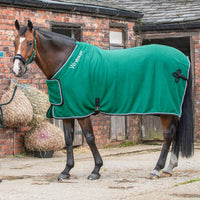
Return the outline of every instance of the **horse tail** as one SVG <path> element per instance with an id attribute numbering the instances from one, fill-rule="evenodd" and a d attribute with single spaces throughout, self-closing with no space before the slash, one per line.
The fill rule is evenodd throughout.
<path id="1" fill-rule="evenodd" d="M 187 86 L 183 103 L 182 108 L 182 113 L 181 117 L 179 121 L 177 132 L 177 142 L 179 146 L 179 151 L 180 151 L 182 156 L 187 158 L 192 156 L 194 151 L 194 134 L 193 111 L 192 92 L 192 71 L 190 66 L 189 77 L 189 78 L 187 82 Z"/>

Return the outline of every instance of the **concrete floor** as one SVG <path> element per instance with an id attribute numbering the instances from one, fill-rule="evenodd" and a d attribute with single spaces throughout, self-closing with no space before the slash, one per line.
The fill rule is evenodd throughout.
<path id="1" fill-rule="evenodd" d="M 200 199 L 200 147 L 195 148 L 194 156 L 190 159 L 180 158 L 178 167 L 174 169 L 174 173 L 172 177 L 162 178 L 155 180 L 150 180 L 146 178 L 154 167 L 157 161 L 161 147 L 149 145 L 138 145 L 133 147 L 115 148 L 101 149 L 100 152 L 103 158 L 104 164 L 100 172 L 102 177 L 98 180 L 92 181 L 86 179 L 93 169 L 94 165 L 93 159 L 89 150 L 85 148 L 81 148 L 75 149 L 75 166 L 71 171 L 71 179 L 63 183 L 58 182 L 57 177 L 64 168 L 66 159 L 65 152 L 61 151 L 54 154 L 53 158 L 43 159 L 29 156 L 21 157 L 12 156 L 0 159 L 0 177 L 4 179 L 0 184 L 0 200 L 62 200 L 66 199 L 79 200 L 108 200 L 112 199 L 119 200 L 129 199 L 146 200 L 184 200 Z"/>

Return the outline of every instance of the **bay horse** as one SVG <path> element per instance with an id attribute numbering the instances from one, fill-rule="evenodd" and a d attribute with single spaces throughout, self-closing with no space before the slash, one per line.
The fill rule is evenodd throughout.
<path id="1" fill-rule="evenodd" d="M 15 26 L 18 33 L 15 39 L 15 55 L 12 70 L 16 77 L 20 77 L 26 73 L 28 64 L 35 61 L 48 80 L 60 71 L 60 69 L 72 54 L 76 46 L 76 42 L 74 39 L 48 31 L 45 31 L 33 26 L 32 22 L 29 19 L 27 26 L 20 27 L 19 21 L 15 20 Z M 173 114 L 158 114 L 160 118 L 163 129 L 164 142 L 162 148 L 159 158 L 155 167 L 150 174 L 149 178 L 154 179 L 160 177 L 160 171 L 164 168 L 170 147 L 172 145 L 170 161 L 168 166 L 163 171 L 165 175 L 172 176 L 172 169 L 178 165 L 179 151 L 183 157 L 189 157 L 193 155 L 193 119 L 192 96 L 192 83 L 191 68 L 190 70 L 189 77 L 187 81 L 187 88 L 184 95 L 184 100 L 182 106 L 182 113 L 180 118 Z M 99 179 L 100 175 L 99 171 L 103 164 L 103 162 L 96 145 L 90 116 L 77 118 L 87 142 L 93 154 L 95 165 L 94 169 L 88 177 L 91 180 Z M 73 129 L 74 125 L 74 117 L 63 119 L 64 132 L 67 151 L 67 157 L 66 166 L 58 178 L 58 180 L 62 181 L 70 178 L 70 171 L 74 166 L 73 146 L 72 146 L 74 135 Z M 75 62 L 78 62 L 79 56 Z M 75 65 L 70 66 L 74 67 Z"/>

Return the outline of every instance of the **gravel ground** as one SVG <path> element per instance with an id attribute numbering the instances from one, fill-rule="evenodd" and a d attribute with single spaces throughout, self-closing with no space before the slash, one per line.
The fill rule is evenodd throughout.
<path id="1" fill-rule="evenodd" d="M 193 200 L 200 199 L 200 148 L 196 146 L 193 158 L 187 159 L 179 158 L 179 166 L 175 169 L 172 177 L 162 178 L 155 180 L 146 179 L 156 163 L 160 152 L 161 146 L 141 145 L 121 148 L 112 148 L 100 150 L 105 165 L 101 168 L 101 179 L 94 181 L 87 180 L 87 176 L 92 172 L 94 166 L 94 162 L 90 152 L 84 148 L 75 149 L 75 166 L 71 171 L 71 179 L 63 183 L 58 182 L 57 177 L 64 168 L 66 157 L 64 152 L 56 152 L 53 158 L 46 159 L 42 159 L 29 156 L 23 157 L 8 157 L 0 159 L 0 177 L 4 179 L 0 185 L 0 200 L 62 200 L 66 199 L 79 200 L 108 200 L 112 199 L 119 200 L 129 199 L 146 200 Z"/>

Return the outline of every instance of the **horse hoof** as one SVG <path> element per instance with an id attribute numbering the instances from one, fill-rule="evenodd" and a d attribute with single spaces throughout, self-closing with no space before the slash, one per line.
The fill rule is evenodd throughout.
<path id="1" fill-rule="evenodd" d="M 99 173 L 97 174 L 92 173 L 92 174 L 88 176 L 88 179 L 91 180 L 96 180 L 100 178 L 100 174 Z"/>
<path id="2" fill-rule="evenodd" d="M 159 171 L 154 169 L 150 174 L 150 176 L 146 178 L 150 179 L 155 180 L 153 179 L 158 179 L 160 176 Z"/>
<path id="3" fill-rule="evenodd" d="M 155 174 L 149 174 L 151 175 L 146 178 L 148 179 L 155 180 L 159 178 L 159 176 Z"/>
<path id="4" fill-rule="evenodd" d="M 61 173 L 58 178 L 58 181 L 61 182 L 65 182 L 65 181 L 70 179 L 70 175 L 68 174 L 63 174 Z"/>
<path id="5" fill-rule="evenodd" d="M 162 170 L 161 177 L 171 177 L 172 175 L 173 174 L 163 171 Z"/>

